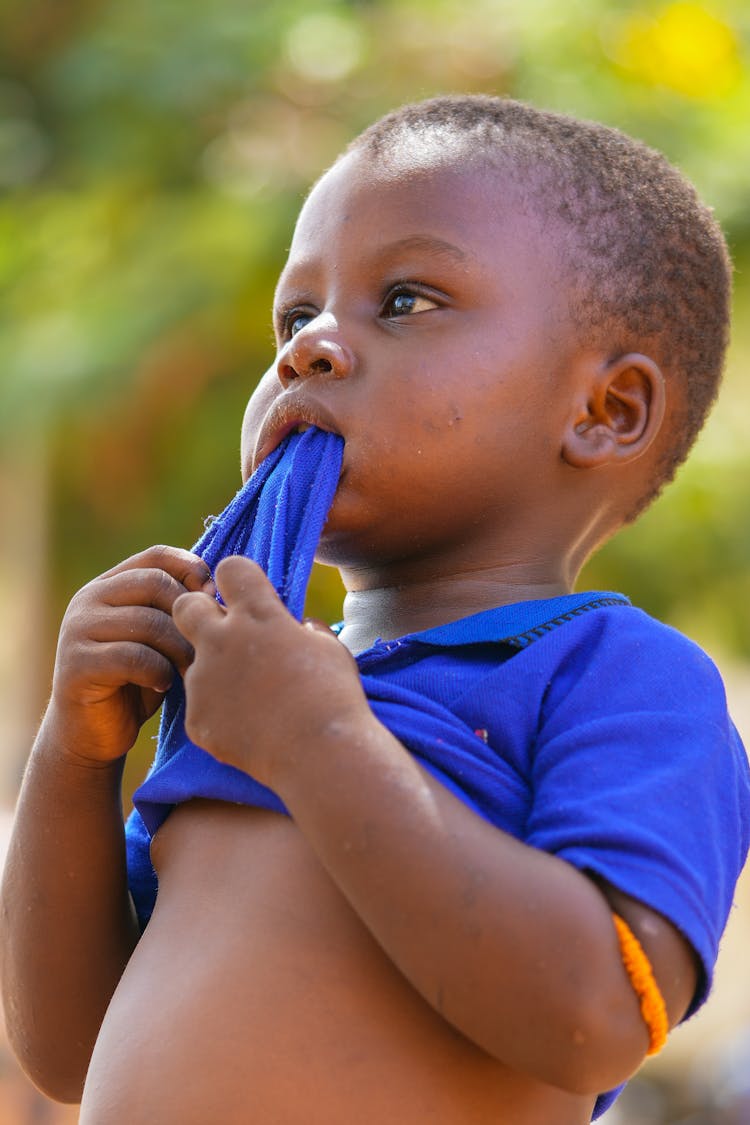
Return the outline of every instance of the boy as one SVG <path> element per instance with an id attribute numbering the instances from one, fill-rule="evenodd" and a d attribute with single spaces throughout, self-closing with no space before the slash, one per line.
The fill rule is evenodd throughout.
<path id="1" fill-rule="evenodd" d="M 288 433 L 313 426 L 343 436 L 344 463 L 317 557 L 341 570 L 347 591 L 340 634 L 293 619 L 254 563 L 231 556 L 211 575 L 201 558 L 174 548 L 153 548 L 115 567 L 75 596 L 63 623 L 52 696 L 26 773 L 4 885 L 5 1001 L 11 1038 L 31 1077 L 55 1098 L 82 1102 L 81 1123 L 346 1123 L 582 1125 L 612 1101 L 609 1095 L 708 993 L 717 946 L 748 845 L 748 771 L 715 670 L 699 649 L 611 593 L 570 594 L 585 557 L 647 504 L 685 455 L 715 394 L 727 333 L 729 270 L 722 235 L 689 186 L 661 157 L 612 131 L 492 98 L 443 98 L 395 112 L 363 134 L 320 180 L 303 206 L 274 303 L 278 358 L 250 399 L 241 434 L 243 476 L 264 465 Z M 195 744 L 273 790 L 288 812 L 212 798 L 199 786 L 164 817 L 150 844 L 159 897 L 142 933 L 129 897 L 119 787 L 122 759 L 176 671 L 185 678 L 186 729 Z M 388 692 L 417 700 L 415 729 L 447 711 L 469 740 L 437 737 L 413 754 L 386 717 Z"/>

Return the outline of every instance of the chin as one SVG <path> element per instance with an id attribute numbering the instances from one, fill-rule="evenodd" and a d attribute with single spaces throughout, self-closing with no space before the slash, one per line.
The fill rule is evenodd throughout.
<path id="1" fill-rule="evenodd" d="M 342 544 L 338 542 L 334 535 L 328 535 L 325 529 L 323 535 L 317 549 L 315 556 L 315 561 L 321 564 L 337 568 L 347 563 L 346 550 L 342 550 Z"/>
<path id="2" fill-rule="evenodd" d="M 358 534 L 348 530 L 324 535 L 316 554 L 316 562 L 342 570 L 356 571 L 386 566 L 394 562 L 394 552 L 392 548 L 380 543 L 365 531 Z"/>

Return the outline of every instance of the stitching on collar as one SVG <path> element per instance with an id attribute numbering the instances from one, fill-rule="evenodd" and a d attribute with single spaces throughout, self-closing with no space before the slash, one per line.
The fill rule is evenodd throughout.
<path id="1" fill-rule="evenodd" d="M 630 605 L 629 600 L 623 597 L 612 596 L 598 598 L 578 606 L 562 614 L 524 632 L 503 638 L 503 642 L 517 648 L 524 648 L 561 625 L 591 610 L 614 605 Z"/>

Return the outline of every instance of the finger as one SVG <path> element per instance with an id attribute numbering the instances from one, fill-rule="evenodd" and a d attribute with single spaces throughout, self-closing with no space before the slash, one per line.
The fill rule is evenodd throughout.
<path id="1" fill-rule="evenodd" d="M 147 645 L 163 656 L 183 675 L 192 661 L 194 654 L 192 647 L 175 625 L 171 616 L 153 608 L 136 606 L 112 610 L 92 623 L 88 633 L 91 640 L 97 643 L 124 642 Z"/>
<path id="2" fill-rule="evenodd" d="M 260 567 L 255 563 L 241 556 L 230 556 L 219 563 L 216 569 L 216 582 L 220 595 L 228 607 L 236 606 L 249 612 L 258 620 L 270 618 L 286 611 L 274 588 Z"/>
<path id="3" fill-rule="evenodd" d="M 172 609 L 172 620 L 182 635 L 191 643 L 197 644 L 200 637 L 206 628 L 221 621 L 227 611 L 211 596 L 201 593 L 183 593 L 174 603 Z"/>
<path id="4" fill-rule="evenodd" d="M 97 655 L 97 660 L 87 676 L 91 691 L 98 687 L 112 689 L 131 684 L 163 694 L 170 688 L 175 676 L 175 669 L 170 661 L 150 647 L 136 643 L 120 641 L 102 645 Z"/>
<path id="5" fill-rule="evenodd" d="M 163 569 L 149 568 L 147 569 L 130 569 L 98 579 L 84 588 L 86 596 L 92 596 L 105 605 L 113 607 L 136 606 L 148 606 L 170 615 L 175 600 L 186 592 L 186 586 Z"/>
<path id="6" fill-rule="evenodd" d="M 157 545 L 140 552 L 112 568 L 99 577 L 106 578 L 128 571 L 143 569 L 163 570 L 188 590 L 203 590 L 212 580 L 210 569 L 202 558 L 190 551 L 165 545 Z"/>
<path id="7" fill-rule="evenodd" d="M 330 626 L 321 620 L 316 618 L 304 618 L 302 624 L 311 631 L 328 635 L 335 639 L 338 639 Z"/>
<path id="8" fill-rule="evenodd" d="M 303 627 L 308 630 L 314 633 L 321 638 L 324 644 L 329 644 L 332 646 L 330 652 L 332 657 L 338 659 L 340 655 L 344 659 L 348 658 L 356 668 L 356 662 L 352 655 L 341 641 L 335 632 L 326 624 L 318 619 L 308 618 L 303 621 Z M 329 656 L 326 650 L 326 658 Z M 346 653 L 346 657 L 342 656 Z"/>

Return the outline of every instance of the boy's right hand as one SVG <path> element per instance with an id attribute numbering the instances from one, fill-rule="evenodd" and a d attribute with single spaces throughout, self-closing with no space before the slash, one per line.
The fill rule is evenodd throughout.
<path id="1" fill-rule="evenodd" d="M 135 555 L 88 583 L 72 599 L 61 625 L 50 704 L 44 725 L 53 724 L 56 744 L 76 760 L 103 765 L 122 757 L 134 744 L 141 724 L 157 710 L 177 671 L 183 675 L 193 658 L 193 649 L 173 624 L 171 613 L 175 599 L 187 591 L 215 592 L 208 566 L 197 556 L 185 550 L 158 545 Z"/>

